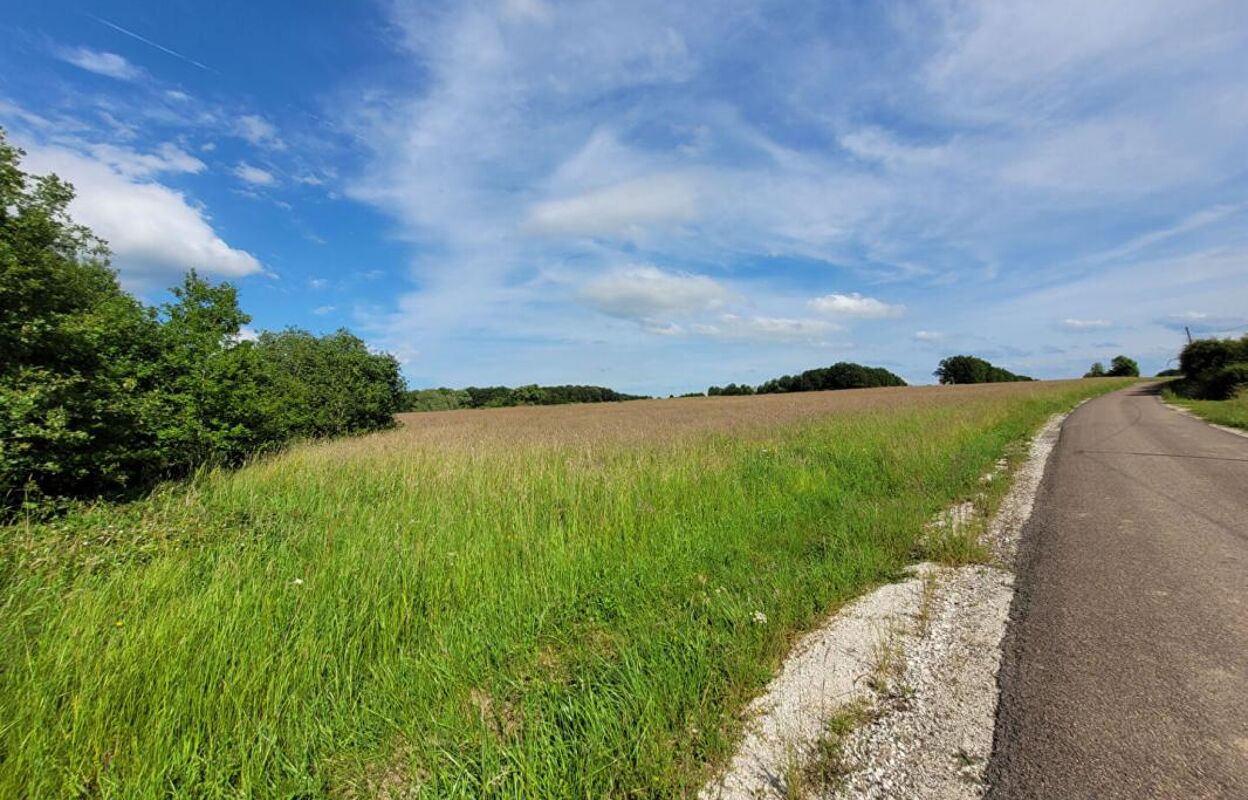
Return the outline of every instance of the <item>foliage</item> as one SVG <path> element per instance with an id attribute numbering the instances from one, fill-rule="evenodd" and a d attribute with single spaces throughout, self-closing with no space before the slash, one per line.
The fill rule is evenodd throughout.
<path id="1" fill-rule="evenodd" d="M 449 410 L 459 408 L 487 408 L 585 403 L 617 402 L 640 399 L 644 396 L 624 394 L 605 387 L 582 385 L 541 386 L 532 384 L 513 388 L 504 386 L 482 387 L 468 387 L 464 389 L 449 389 L 445 388 L 408 391 L 402 409 L 408 411 Z"/>
<path id="2" fill-rule="evenodd" d="M 958 355 L 943 359 L 934 373 L 941 384 L 965 384 L 1028 381 L 1034 380 L 1029 377 L 1015 374 L 1007 370 L 993 365 L 984 359 L 967 355 Z"/>
<path id="3" fill-rule="evenodd" d="M 724 387 L 714 386 L 709 387 L 705 394 L 708 396 L 734 396 L 751 395 L 755 394 L 755 389 L 748 385 L 731 383 Z"/>
<path id="4" fill-rule="evenodd" d="M 1092 378 L 1105 377 L 1107 374 L 1106 370 L 1103 364 L 1099 362 L 1094 362 L 1088 372 L 1084 374 L 1083 378 Z"/>
<path id="5" fill-rule="evenodd" d="M 1124 355 L 1117 355 L 1112 359 L 1110 368 L 1107 374 L 1111 377 L 1138 377 L 1140 374 L 1138 363 L 1134 360 Z"/>
<path id="6" fill-rule="evenodd" d="M 744 711 L 799 634 L 853 595 L 892 578 L 924 551 L 924 524 L 950 505 L 984 492 L 981 476 L 1048 415 L 1121 384 L 1104 382 L 977 387 L 961 393 L 899 392 L 869 399 L 838 393 L 698 404 L 642 403 L 564 413 L 459 415 L 368 437 L 301 445 L 233 471 L 215 470 L 127 505 L 98 504 L 53 521 L 12 525 L 0 534 L 0 754 L 0 797 L 433 797 L 693 797 L 711 765 L 731 753 Z"/>
<path id="7" fill-rule="evenodd" d="M 161 478 L 181 475 L 208 461 L 237 463 L 256 450 L 299 436 L 321 436 L 377 429 L 389 425 L 403 387 L 393 357 L 369 354 L 361 342 L 343 331 L 322 339 L 303 333 L 267 334 L 258 345 L 239 341 L 240 328 L 250 319 L 238 306 L 236 289 L 228 284 L 211 285 L 192 271 L 159 310 L 146 307 L 119 286 L 105 243 L 68 217 L 73 188 L 54 176 L 33 177 L 20 170 L 21 151 L 7 144 L 0 130 L 0 513 L 47 506 L 57 499 L 133 491 Z"/>
<path id="8" fill-rule="evenodd" d="M 448 388 L 444 388 L 409 390 L 405 395 L 402 403 L 401 410 L 406 411 L 442 411 L 468 407 L 470 396 L 465 390 Z"/>
<path id="9" fill-rule="evenodd" d="M 807 370 L 795 376 L 787 375 L 767 381 L 757 387 L 757 393 L 762 394 L 849 389 L 894 386 L 906 386 L 905 381 L 893 373 L 883 368 L 865 366 L 849 362 L 839 362 L 829 367 Z"/>
<path id="10" fill-rule="evenodd" d="M 1156 377 L 1182 377 L 1183 374 L 1181 369 L 1173 368 L 1169 368 L 1159 371 L 1156 375 Z"/>
<path id="11" fill-rule="evenodd" d="M 1223 400 L 1231 397 L 1248 384 L 1248 334 L 1236 339 L 1224 339 L 1212 338 L 1196 340 L 1185 346 L 1180 355 L 1180 369 L 1184 376 L 1182 381 L 1177 382 L 1175 389 L 1179 394 L 1196 399 L 1213 400 Z"/>

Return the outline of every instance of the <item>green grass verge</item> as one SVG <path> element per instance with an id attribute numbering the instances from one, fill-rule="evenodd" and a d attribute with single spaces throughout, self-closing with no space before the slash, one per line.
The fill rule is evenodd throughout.
<path id="1" fill-rule="evenodd" d="M 1188 409 L 1197 415 L 1212 423 L 1248 430 L 1248 392 L 1242 392 L 1231 399 L 1219 401 L 1195 400 L 1180 396 L 1166 389 L 1165 394 L 1166 401 Z"/>
<path id="2" fill-rule="evenodd" d="M 508 446 L 396 446 L 403 432 L 343 444 L 300 447 L 232 473 L 210 474 L 135 504 L 87 509 L 53 523 L 0 528 L 0 797 L 398 797 L 415 785 L 432 797 L 687 797 L 734 747 L 738 711 L 761 689 L 793 640 L 837 605 L 919 558 L 923 523 L 952 503 L 983 491 L 980 480 L 998 458 L 1052 413 L 1123 384 L 1104 380 L 1033 385 L 996 395 L 950 393 L 946 402 L 894 400 L 889 406 L 752 431 L 613 444 L 609 440 Z"/>

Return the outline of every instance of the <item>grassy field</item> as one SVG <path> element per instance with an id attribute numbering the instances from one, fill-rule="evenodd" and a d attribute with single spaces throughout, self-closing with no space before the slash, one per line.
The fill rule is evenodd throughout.
<path id="1" fill-rule="evenodd" d="M 1098 380 L 636 402 L 608 405 L 413 414 L 394 432 L 292 449 L 232 473 L 210 474 L 132 505 L 90 508 L 50 524 L 0 528 L 0 797 L 398 797 L 415 785 L 424 797 L 687 796 L 733 748 L 737 713 L 764 684 L 794 638 L 844 601 L 924 555 L 965 558 L 968 549 L 948 541 L 925 553 L 923 523 L 952 503 L 983 492 L 982 474 L 1049 415 L 1125 382 Z"/>
<path id="2" fill-rule="evenodd" d="M 1248 429 L 1248 392 L 1242 392 L 1231 399 L 1219 401 L 1188 399 L 1167 391 L 1166 401 L 1183 407 L 1212 423 L 1244 429 Z"/>

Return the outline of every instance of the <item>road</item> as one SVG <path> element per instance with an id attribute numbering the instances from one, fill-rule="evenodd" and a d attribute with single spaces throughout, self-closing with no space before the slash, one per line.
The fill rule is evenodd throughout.
<path id="1" fill-rule="evenodd" d="M 1084 404 L 1068 418 L 1050 461 L 1018 554 L 1018 586 L 1006 639 L 993 756 L 988 769 L 989 797 L 997 800 L 1098 798 L 1248 798 L 1248 440 L 1163 407 L 1155 383 L 1117 392 Z"/>

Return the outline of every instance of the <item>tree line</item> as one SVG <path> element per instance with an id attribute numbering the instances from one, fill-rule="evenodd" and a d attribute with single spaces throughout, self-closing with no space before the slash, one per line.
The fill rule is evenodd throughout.
<path id="1" fill-rule="evenodd" d="M 412 390 L 405 394 L 402 411 L 423 411 L 450 410 L 464 408 L 490 408 L 518 406 L 554 405 L 585 403 L 619 402 L 646 398 L 645 396 L 626 394 L 605 387 L 588 385 L 567 385 L 545 386 L 532 384 L 516 387 L 497 386 L 489 387 L 469 387 L 462 389 L 441 388 Z"/>
<path id="2" fill-rule="evenodd" d="M 828 367 L 811 369 L 795 375 L 786 375 L 766 381 L 756 387 L 731 383 L 724 387 L 712 386 L 707 389 L 707 396 L 767 394 L 892 386 L 907 386 L 906 382 L 898 376 L 883 368 L 866 366 L 849 362 L 839 362 Z"/>
<path id="3" fill-rule="evenodd" d="M 994 365 L 984 359 L 968 355 L 958 355 L 942 359 L 934 373 L 940 383 L 944 385 L 1033 381 L 1031 377 L 1013 373 L 1003 368 Z"/>
<path id="4" fill-rule="evenodd" d="M 293 439 L 372 431 L 392 424 L 406 389 L 395 358 L 369 351 L 364 342 L 344 329 L 322 337 L 297 329 L 263 333 L 251 342 L 240 336 L 250 317 L 239 308 L 236 288 L 227 283 L 212 284 L 191 271 L 173 292 L 170 302 L 150 308 L 120 287 L 105 243 L 68 216 L 73 187 L 54 176 L 34 176 L 21 171 L 21 151 L 9 144 L 0 130 L 0 514 L 52 505 L 60 499 L 124 493 L 187 473 L 206 463 L 236 464 L 251 454 Z"/>

